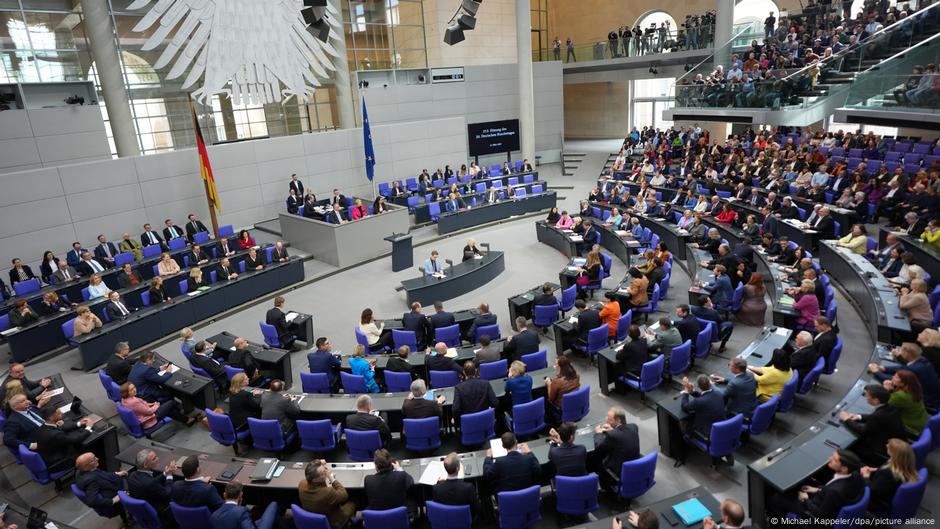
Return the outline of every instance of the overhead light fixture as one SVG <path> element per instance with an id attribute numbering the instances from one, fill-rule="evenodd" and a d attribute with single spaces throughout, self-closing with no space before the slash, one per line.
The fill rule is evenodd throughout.
<path id="1" fill-rule="evenodd" d="M 306 28 L 309 33 L 321 41 L 326 42 L 329 36 L 330 30 L 330 26 L 326 19 L 326 11 L 327 7 L 326 0 L 304 0 L 304 7 L 301 12 L 303 18 L 308 27 Z"/>
<path id="2" fill-rule="evenodd" d="M 649 73 L 654 74 L 654 75 L 658 74 L 658 70 L 656 66 L 651 66 L 649 69 Z"/>
<path id="3" fill-rule="evenodd" d="M 466 39 L 464 31 L 474 30 L 476 23 L 476 14 L 481 4 L 482 0 L 462 0 L 454 15 L 450 20 L 446 29 L 445 28 L 444 42 L 449 45 L 454 45 Z"/>

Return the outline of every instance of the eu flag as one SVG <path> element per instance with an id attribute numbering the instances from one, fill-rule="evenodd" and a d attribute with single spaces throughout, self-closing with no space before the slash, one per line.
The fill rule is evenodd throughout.
<path id="1" fill-rule="evenodd" d="M 362 97 L 362 117 L 364 140 L 364 147 L 366 174 L 369 180 L 372 181 L 374 176 L 375 158 L 370 125 L 368 117 L 365 99 Z"/>

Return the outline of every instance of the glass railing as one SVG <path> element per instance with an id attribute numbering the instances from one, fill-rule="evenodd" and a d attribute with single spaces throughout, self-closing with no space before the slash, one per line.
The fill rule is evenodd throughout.
<path id="1" fill-rule="evenodd" d="M 915 73 L 914 67 L 937 63 L 940 58 L 940 34 L 937 34 L 901 54 L 881 63 L 876 67 L 867 70 L 858 75 L 850 86 L 845 105 L 851 108 L 862 108 L 916 112 L 940 113 L 940 74 L 923 72 Z"/>
<path id="2" fill-rule="evenodd" d="M 719 47 L 713 50 L 712 54 L 690 68 L 681 76 L 677 79 L 674 88 L 673 95 L 678 95 L 675 90 L 680 90 L 683 85 L 692 85 L 700 74 L 703 78 L 711 74 L 715 69 L 715 57 L 730 56 L 735 46 L 735 43 L 747 39 L 747 43 L 751 41 L 749 37 L 753 32 L 753 28 L 751 24 L 742 24 L 735 27 L 730 40 Z M 685 96 L 691 96 L 691 93 L 686 93 Z M 687 100 L 684 96 L 682 100 Z M 678 103 L 679 97 L 676 98 Z"/>
<path id="3" fill-rule="evenodd" d="M 783 70 L 771 70 L 763 78 L 757 79 L 747 76 L 747 71 L 729 77 L 726 65 L 721 74 L 725 81 L 716 84 L 717 71 L 712 58 L 707 59 L 678 79 L 674 88 L 676 107 L 723 107 L 746 108 L 801 108 L 811 106 L 828 96 L 828 90 L 819 86 L 839 72 L 864 70 L 875 64 L 877 60 L 891 55 L 891 51 L 909 47 L 929 33 L 936 25 L 940 11 L 940 3 L 935 3 L 875 33 L 865 36 L 861 41 L 844 45 L 841 50 L 812 64 L 797 69 Z M 733 44 L 741 39 L 737 36 L 714 52 L 713 57 L 729 57 L 733 49 Z"/>

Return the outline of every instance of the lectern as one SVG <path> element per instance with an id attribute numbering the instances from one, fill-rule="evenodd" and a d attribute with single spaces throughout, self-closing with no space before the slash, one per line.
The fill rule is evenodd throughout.
<path id="1" fill-rule="evenodd" d="M 392 243 L 392 271 L 397 272 L 413 267 L 413 258 L 412 237 L 409 233 L 393 234 L 383 239 Z"/>

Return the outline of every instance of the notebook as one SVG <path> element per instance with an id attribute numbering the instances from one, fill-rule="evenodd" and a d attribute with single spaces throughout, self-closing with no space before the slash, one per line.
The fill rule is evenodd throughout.
<path id="1" fill-rule="evenodd" d="M 690 526 L 699 523 L 706 517 L 711 515 L 710 511 L 695 497 L 689 500 L 673 506 L 672 509 L 686 526 Z"/>

